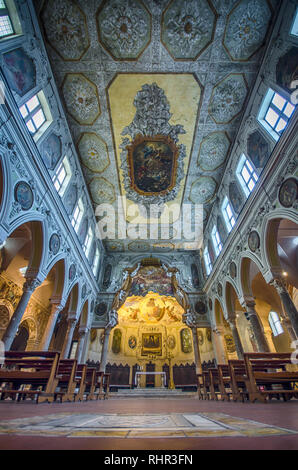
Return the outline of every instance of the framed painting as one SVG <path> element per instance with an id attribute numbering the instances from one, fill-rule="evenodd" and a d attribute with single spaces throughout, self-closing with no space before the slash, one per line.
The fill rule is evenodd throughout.
<path id="1" fill-rule="evenodd" d="M 174 188 L 176 181 L 177 164 L 178 154 L 178 149 L 175 144 L 168 136 L 160 135 L 152 137 L 146 137 L 139 135 L 131 145 L 127 147 L 128 155 L 128 159 L 131 181 L 131 187 L 138 193 L 145 196 L 161 195 L 166 193 Z"/>
<path id="2" fill-rule="evenodd" d="M 146 356 L 150 355 L 161 356 L 162 354 L 162 333 L 143 333 L 142 336 L 142 356 Z"/>

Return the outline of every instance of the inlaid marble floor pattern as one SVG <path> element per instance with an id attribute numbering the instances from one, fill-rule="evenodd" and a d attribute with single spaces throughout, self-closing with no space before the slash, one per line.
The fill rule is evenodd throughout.
<path id="1" fill-rule="evenodd" d="M 83 414 L 61 413 L 47 416 L 0 421 L 0 435 L 8 434 L 14 435 L 62 436 L 71 438 L 80 437 L 98 437 L 139 438 L 163 438 L 180 437 L 184 438 L 195 437 L 234 437 L 238 436 L 249 437 L 267 436 L 297 434 L 297 431 L 286 429 L 228 415 L 221 413 L 193 413 L 151 414 Z"/>

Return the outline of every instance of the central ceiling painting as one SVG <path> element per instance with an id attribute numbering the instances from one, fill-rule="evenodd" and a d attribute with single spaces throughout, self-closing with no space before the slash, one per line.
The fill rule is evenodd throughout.
<path id="1" fill-rule="evenodd" d="M 122 194 L 135 203 L 148 204 L 161 204 L 172 201 L 180 203 L 183 195 L 183 181 L 187 173 L 201 95 L 201 86 L 192 74 L 118 74 L 109 87 L 108 92 L 109 105 L 115 149 L 119 171 Z"/>

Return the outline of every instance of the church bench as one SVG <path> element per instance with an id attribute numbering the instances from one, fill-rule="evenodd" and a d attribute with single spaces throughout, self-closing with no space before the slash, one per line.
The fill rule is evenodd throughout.
<path id="1" fill-rule="evenodd" d="M 104 382 L 103 384 L 104 378 L 104 372 L 95 370 L 94 368 L 94 381 L 92 387 L 90 387 L 90 394 L 88 399 L 92 400 L 94 398 L 98 400 L 98 399 L 105 398 L 104 387 Z"/>
<path id="2" fill-rule="evenodd" d="M 198 388 L 199 398 L 205 400 L 209 400 L 211 394 L 210 387 L 210 380 L 209 371 L 202 371 L 202 373 L 201 374 L 197 374 L 197 380 Z"/>
<path id="3" fill-rule="evenodd" d="M 278 398 L 282 397 L 286 402 L 289 398 L 298 397 L 298 389 L 296 387 L 298 383 L 298 372 L 297 368 L 293 371 L 287 370 L 287 366 L 291 365 L 291 353 L 244 353 L 244 361 L 247 375 L 247 379 L 249 399 L 252 403 L 258 400 L 265 403 L 269 399 L 275 396 Z"/>
<path id="4" fill-rule="evenodd" d="M 230 401 L 230 397 L 232 396 L 232 389 L 231 382 L 230 369 L 228 364 L 218 364 L 217 368 L 218 370 L 218 374 L 219 386 L 221 393 L 221 400 L 224 401 Z"/>
<path id="5" fill-rule="evenodd" d="M 60 360 L 58 370 L 58 384 L 55 393 L 55 398 L 59 397 L 61 402 L 72 401 L 74 400 L 75 392 L 77 385 L 77 381 L 75 378 L 77 367 L 77 360 L 73 359 L 64 359 Z"/>
<path id="6" fill-rule="evenodd" d="M 58 369 L 60 357 L 60 353 L 56 352 L 32 351 L 27 351 L 19 352 L 9 351 L 5 353 L 5 360 L 3 365 L 0 369 L 0 388 L 1 400 L 10 397 L 19 401 L 28 397 L 35 398 L 36 403 L 41 403 L 46 401 L 53 402 L 55 398 L 55 392 L 58 382 Z"/>
<path id="7" fill-rule="evenodd" d="M 77 383 L 75 394 L 75 399 L 74 397 L 75 402 L 84 400 L 86 386 L 87 384 L 86 380 L 87 370 L 87 365 L 85 364 L 79 364 L 77 367 L 75 377 L 76 385 Z"/>
<path id="8" fill-rule="evenodd" d="M 231 393 L 229 389 L 231 381 L 229 373 L 229 369 L 228 365 L 222 364 L 217 366 L 217 368 L 209 368 L 209 372 L 210 394 L 210 399 L 217 400 L 219 395 L 222 401 L 229 400 L 229 396 Z"/>

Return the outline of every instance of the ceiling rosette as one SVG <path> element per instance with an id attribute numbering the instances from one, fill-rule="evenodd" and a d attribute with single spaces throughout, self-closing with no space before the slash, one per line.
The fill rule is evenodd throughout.
<path id="1" fill-rule="evenodd" d="M 137 94 L 134 101 L 136 113 L 132 123 L 123 130 L 121 135 L 125 136 L 129 135 L 131 139 L 124 137 L 120 146 L 121 150 L 121 168 L 123 172 L 124 182 L 127 198 L 135 202 L 145 205 L 152 204 L 161 205 L 176 198 L 178 194 L 181 181 L 184 177 L 183 162 L 186 155 L 186 149 L 184 144 L 179 144 L 179 134 L 186 134 L 182 125 L 172 125 L 168 122 L 171 118 L 170 106 L 164 91 L 156 83 L 143 85 L 141 90 Z"/>

